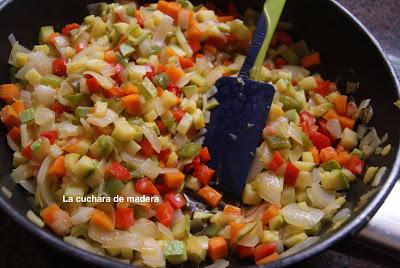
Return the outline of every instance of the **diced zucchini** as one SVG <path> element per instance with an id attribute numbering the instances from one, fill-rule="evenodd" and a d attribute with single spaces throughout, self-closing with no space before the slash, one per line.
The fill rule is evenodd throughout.
<path id="1" fill-rule="evenodd" d="M 133 139 L 134 139 L 136 131 L 134 127 L 130 125 L 124 117 L 119 117 L 115 123 L 115 127 L 112 133 L 112 137 L 117 140 L 123 142 L 128 142 Z"/>
<path id="2" fill-rule="evenodd" d="M 262 199 L 253 188 L 253 185 L 250 183 L 246 183 L 246 184 L 243 191 L 242 197 L 243 203 L 250 205 L 255 205 L 259 204 L 262 200 Z"/>
<path id="3" fill-rule="evenodd" d="M 314 168 L 315 167 L 315 163 L 306 162 L 300 161 L 296 161 L 292 163 L 295 165 L 299 170 L 300 168 L 300 171 L 307 171 L 311 172 Z"/>
<path id="4" fill-rule="evenodd" d="M 269 229 L 272 230 L 277 230 L 281 228 L 283 226 L 285 222 L 284 218 L 280 215 L 278 215 L 274 217 L 269 221 Z"/>
<path id="5" fill-rule="evenodd" d="M 205 260 L 207 254 L 208 246 L 208 242 L 209 238 L 206 236 L 191 236 L 186 240 L 187 246 L 187 252 L 189 260 L 190 260 L 195 263 L 199 264 L 201 262 Z"/>
<path id="6" fill-rule="evenodd" d="M 208 225 L 207 226 L 201 233 L 202 235 L 206 235 L 208 237 L 213 237 L 218 236 L 218 233 L 223 229 L 220 224 L 214 223 L 212 223 Z"/>
<path id="7" fill-rule="evenodd" d="M 185 242 L 177 240 L 171 240 L 169 241 L 165 241 L 163 244 L 163 248 L 165 257 L 171 264 L 176 265 L 187 261 L 188 257 L 187 256 L 187 251 Z"/>
<path id="8" fill-rule="evenodd" d="M 187 238 L 189 234 L 190 230 L 190 219 L 188 215 L 184 215 L 183 217 L 175 222 L 174 223 L 171 228 L 172 233 L 173 233 L 175 238 L 181 240 L 183 240 Z"/>
<path id="9" fill-rule="evenodd" d="M 73 167 L 72 169 L 72 173 L 78 177 L 80 178 L 84 178 L 91 174 L 94 170 L 95 170 L 96 166 L 95 160 L 92 159 L 85 155 L 80 158 Z"/>
<path id="10" fill-rule="evenodd" d="M 47 41 L 50 35 L 54 33 L 54 27 L 52 26 L 42 26 L 39 32 L 39 42 L 40 44 L 44 44 L 48 42 Z"/>
<path id="11" fill-rule="evenodd" d="M 114 148 L 114 141 L 112 137 L 106 135 L 102 135 L 97 138 L 97 139 L 90 147 L 90 155 L 95 158 L 100 158 L 104 157 L 107 158 L 112 152 Z"/>
<path id="12" fill-rule="evenodd" d="M 211 110 L 217 107 L 219 104 L 218 100 L 215 98 L 211 98 L 208 102 L 206 108 L 206 110 Z"/>
<path id="13" fill-rule="evenodd" d="M 349 189 L 349 185 L 345 175 L 339 170 L 336 169 L 330 172 L 325 172 L 321 173 L 321 183 L 322 187 L 326 190 L 333 190 L 337 191 L 340 190 L 345 190 Z"/>
<path id="14" fill-rule="evenodd" d="M 308 236 L 307 235 L 305 232 L 302 232 L 302 233 L 294 235 L 293 236 L 289 238 L 284 241 L 284 245 L 289 248 L 290 248 L 296 245 L 297 244 L 302 242 L 307 239 Z"/>
<path id="15" fill-rule="evenodd" d="M 130 26 L 129 25 L 129 24 L 122 22 L 118 23 L 114 23 L 113 25 L 114 29 L 119 33 L 117 34 L 123 35 L 128 31 Z"/>
<path id="16" fill-rule="evenodd" d="M 351 149 L 355 147 L 358 144 L 357 133 L 352 130 L 348 128 L 346 128 L 343 130 L 342 137 L 340 144 L 342 145 L 346 148 Z"/>
<path id="17" fill-rule="evenodd" d="M 299 112 L 302 110 L 303 106 L 303 104 L 299 101 L 293 98 L 283 95 L 281 95 L 279 99 L 279 100 L 283 105 L 282 109 L 285 111 L 288 111 L 294 109 L 298 112 Z"/>
<path id="18" fill-rule="evenodd" d="M 326 171 L 331 171 L 337 169 L 341 169 L 341 165 L 335 160 L 333 159 L 320 165 L 320 167 L 324 169 Z"/>
<path id="19" fill-rule="evenodd" d="M 34 157 L 40 160 L 44 159 L 47 155 L 47 153 L 43 146 L 42 145 L 40 138 L 39 140 L 37 140 L 30 145 L 31 150 Z"/>
<path id="20" fill-rule="evenodd" d="M 311 186 L 312 180 L 312 176 L 310 172 L 308 171 L 300 171 L 297 178 L 295 186 L 296 186 L 296 188 L 304 189 L 310 186 Z"/>
<path id="21" fill-rule="evenodd" d="M 194 126 L 196 130 L 199 130 L 205 127 L 205 119 L 203 114 L 201 110 L 197 108 L 193 114 Z"/>
<path id="22" fill-rule="evenodd" d="M 300 88 L 306 91 L 314 90 L 318 86 L 316 81 L 314 77 L 312 75 L 301 80 L 298 84 L 299 88 Z"/>

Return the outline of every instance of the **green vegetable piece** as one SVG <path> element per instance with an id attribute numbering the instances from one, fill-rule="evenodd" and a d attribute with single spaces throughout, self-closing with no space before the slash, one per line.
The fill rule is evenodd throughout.
<path id="1" fill-rule="evenodd" d="M 83 197 L 85 193 L 85 190 L 81 187 L 70 185 L 65 188 L 65 190 L 64 194 L 67 198 L 72 197 L 74 201 L 78 197 Z"/>
<path id="2" fill-rule="evenodd" d="M 301 134 L 302 138 L 303 146 L 306 150 L 307 149 L 313 146 L 313 144 L 311 140 L 309 139 L 308 135 L 303 132 Z"/>
<path id="3" fill-rule="evenodd" d="M 70 235 L 74 237 L 81 237 L 88 238 L 88 224 L 77 224 L 79 225 L 74 225 L 71 229 L 71 233 Z"/>
<path id="4" fill-rule="evenodd" d="M 165 241 L 163 245 L 164 254 L 166 258 L 171 264 L 176 265 L 180 264 L 187 261 L 188 259 L 186 246 L 185 242 L 177 240 L 171 240 L 169 241 Z"/>
<path id="5" fill-rule="evenodd" d="M 292 110 L 288 110 L 285 114 L 286 119 L 287 118 L 289 122 L 294 122 L 298 121 L 299 117 L 299 116 L 296 110 L 294 109 L 290 109 Z"/>
<path id="6" fill-rule="evenodd" d="M 276 230 L 280 229 L 284 224 L 285 222 L 284 218 L 280 215 L 278 215 L 276 216 L 269 221 L 269 229 L 272 230 Z"/>
<path id="7" fill-rule="evenodd" d="M 219 105 L 219 103 L 216 98 L 213 98 L 208 101 L 206 109 L 209 110 L 211 110 L 215 108 Z"/>
<path id="8" fill-rule="evenodd" d="M 84 107 L 80 106 L 76 108 L 74 114 L 75 112 L 75 116 L 79 118 L 83 117 L 84 118 L 88 115 L 90 111 L 90 107 Z"/>
<path id="9" fill-rule="evenodd" d="M 174 117 L 172 116 L 166 116 L 162 117 L 162 120 L 163 124 L 166 128 L 170 128 L 174 125 L 175 121 Z"/>
<path id="10" fill-rule="evenodd" d="M 292 45 L 291 47 L 298 57 L 299 58 L 301 58 L 310 54 L 310 50 L 309 50 L 308 46 L 304 40 L 302 40 Z"/>
<path id="11" fill-rule="evenodd" d="M 121 22 L 122 23 L 117 23 L 113 24 L 113 26 L 118 33 L 118 34 L 122 35 L 126 33 L 129 29 L 129 24 Z"/>
<path id="12" fill-rule="evenodd" d="M 122 56 L 121 53 L 117 53 L 117 60 L 119 64 L 120 64 L 124 67 L 126 67 L 128 65 L 129 61 L 129 59 L 125 57 Z"/>
<path id="13" fill-rule="evenodd" d="M 110 255 L 112 257 L 119 257 L 117 256 L 121 255 L 122 249 L 120 248 L 105 248 L 106 251 L 108 255 Z"/>
<path id="14" fill-rule="evenodd" d="M 213 214 L 211 212 L 201 211 L 195 211 L 193 215 L 193 219 L 198 219 L 202 220 L 207 221 L 210 219 Z"/>
<path id="15" fill-rule="evenodd" d="M 87 156 L 86 155 L 81 157 L 79 161 L 72 167 L 72 173 L 78 177 L 80 178 L 84 178 L 91 174 L 95 169 L 96 167 L 95 161 Z"/>
<path id="16" fill-rule="evenodd" d="M 178 157 L 183 160 L 190 159 L 191 159 L 195 157 L 199 154 L 201 149 L 201 145 L 194 143 L 187 143 L 189 144 L 185 144 L 177 153 Z"/>
<path id="17" fill-rule="evenodd" d="M 282 103 L 283 105 L 282 109 L 285 111 L 290 111 L 288 110 L 294 109 L 298 112 L 300 112 L 302 110 L 303 106 L 303 104 L 299 101 L 293 98 L 283 95 L 281 95 L 279 99 Z"/>
<path id="18" fill-rule="evenodd" d="M 365 156 L 364 157 L 364 152 L 356 148 L 355 147 L 351 153 L 351 155 L 354 155 L 358 157 L 363 160 Z"/>
<path id="19" fill-rule="evenodd" d="M 266 138 L 268 144 L 271 149 L 276 150 L 280 149 L 291 148 L 292 147 L 290 142 L 289 139 L 284 138 L 279 136 L 268 136 L 267 139 Z"/>
<path id="20" fill-rule="evenodd" d="M 22 112 L 21 112 L 19 117 L 21 122 L 22 123 L 26 123 L 34 119 L 35 117 L 35 112 L 33 108 L 28 108 L 30 109 L 25 110 Z"/>
<path id="21" fill-rule="evenodd" d="M 329 191 L 329 190 L 333 190 L 337 191 L 342 190 L 348 190 L 349 188 L 349 184 L 346 177 L 341 170 L 336 169 L 330 172 L 325 172 L 321 173 L 321 182 L 322 188 Z"/>
<path id="22" fill-rule="evenodd" d="M 161 48 L 159 46 L 155 45 L 153 46 L 151 46 L 150 55 L 154 55 L 159 53 L 161 50 Z"/>
<path id="23" fill-rule="evenodd" d="M 322 225 L 320 221 L 319 223 L 317 223 L 314 227 L 310 229 L 306 229 L 305 232 L 307 235 L 311 235 L 313 236 L 318 235 L 318 234 L 320 231 L 322 227 Z"/>
<path id="24" fill-rule="evenodd" d="M 237 243 L 248 234 L 256 227 L 259 222 L 260 221 L 254 221 L 256 222 L 248 223 L 241 229 L 237 235 L 234 240 L 234 243 Z"/>
<path id="25" fill-rule="evenodd" d="M 192 236 L 187 239 L 186 244 L 187 242 L 187 252 L 189 260 L 197 264 L 205 260 L 207 254 L 208 246 L 208 242 L 209 238 L 206 236 Z"/>
<path id="26" fill-rule="evenodd" d="M 78 105 L 82 103 L 85 99 L 86 94 L 82 93 L 77 93 L 72 95 L 66 96 L 64 97 L 74 105 Z"/>
<path id="27" fill-rule="evenodd" d="M 183 240 L 187 238 L 189 234 L 190 230 L 190 219 L 188 215 L 184 215 L 182 218 L 174 223 L 171 228 L 173 234 L 176 239 Z"/>
<path id="28" fill-rule="evenodd" d="M 182 90 L 185 96 L 188 98 L 192 97 L 193 95 L 197 93 L 197 89 L 199 88 L 195 85 L 188 85 L 190 86 L 186 86 L 182 88 Z"/>
<path id="29" fill-rule="evenodd" d="M 205 226 L 205 224 L 203 220 L 199 219 L 192 219 L 190 222 L 190 233 L 195 234 L 199 233 Z"/>
<path id="30" fill-rule="evenodd" d="M 120 48 L 119 48 L 121 53 L 123 57 L 129 57 L 135 52 L 135 48 L 130 45 L 126 43 L 122 43 L 124 44 L 121 44 Z"/>
<path id="31" fill-rule="evenodd" d="M 163 88 L 164 89 L 166 89 L 168 85 L 170 82 L 169 78 L 165 73 L 161 73 L 157 75 L 156 75 L 153 80 L 155 84 Z"/>
<path id="32" fill-rule="evenodd" d="M 48 42 L 47 41 L 50 35 L 54 33 L 54 27 L 52 26 L 42 26 L 39 32 L 39 38 L 38 36 L 39 42 L 40 44 L 44 44 Z"/>
<path id="33" fill-rule="evenodd" d="M 222 229 L 221 225 L 214 223 L 210 223 L 205 229 L 200 232 L 201 235 L 206 235 L 208 237 L 213 237 L 218 236 L 218 234 L 223 228 Z"/>
<path id="34" fill-rule="evenodd" d="M 292 236 L 284 241 L 284 245 L 288 248 L 290 248 L 301 242 L 303 242 L 308 237 L 306 233 L 303 232 Z"/>
<path id="35" fill-rule="evenodd" d="M 112 179 L 108 179 L 105 185 L 105 190 L 109 195 L 109 196 L 113 197 L 118 195 L 121 194 L 122 191 L 125 185 L 124 184 L 124 183 L 119 180 Z"/>
<path id="36" fill-rule="evenodd" d="M 97 139 L 91 146 L 89 150 L 90 151 L 90 155 L 95 158 L 107 157 L 111 154 L 114 149 L 114 141 L 112 137 L 106 135 L 102 135 L 97 138 Z"/>
<path id="37" fill-rule="evenodd" d="M 103 181 L 104 177 L 103 173 L 98 170 L 98 168 L 94 168 L 96 169 L 88 176 L 85 179 L 86 184 L 90 186 L 93 190 L 94 189 L 100 185 Z"/>
<path id="38" fill-rule="evenodd" d="M 180 4 L 181 6 L 185 8 L 192 9 L 194 8 L 193 4 L 188 0 L 177 0 L 176 2 Z"/>
<path id="39" fill-rule="evenodd" d="M 247 183 L 244 188 L 242 195 L 243 203 L 250 205 L 255 205 L 259 204 L 262 200 L 262 199 L 257 193 L 254 189 L 252 184 L 251 183 Z"/>
<path id="40" fill-rule="evenodd" d="M 292 49 L 289 48 L 286 50 L 281 54 L 284 59 L 291 65 L 298 65 L 300 61 L 298 57 Z"/>
<path id="41" fill-rule="evenodd" d="M 40 83 L 40 84 L 49 86 L 53 88 L 59 88 L 61 83 L 63 80 L 63 78 L 61 77 L 56 76 L 51 74 L 47 74 L 49 75 L 42 76 Z"/>
<path id="42" fill-rule="evenodd" d="M 139 91 L 141 95 L 143 95 L 146 100 L 147 101 L 152 99 L 157 96 L 157 91 L 155 87 L 151 81 L 146 77 L 145 77 L 143 81 L 139 85 Z"/>
<path id="43" fill-rule="evenodd" d="M 340 169 L 341 167 L 341 166 L 337 161 L 333 159 L 334 160 L 331 160 L 320 165 L 325 171 L 331 171 L 336 169 Z"/>

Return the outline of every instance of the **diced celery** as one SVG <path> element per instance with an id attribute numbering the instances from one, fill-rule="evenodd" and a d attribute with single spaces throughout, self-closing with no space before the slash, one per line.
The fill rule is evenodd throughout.
<path id="1" fill-rule="evenodd" d="M 139 89 L 140 93 L 146 100 L 147 101 L 152 99 L 157 96 L 157 91 L 155 87 L 151 81 L 146 77 L 145 77 L 143 81 L 139 85 Z M 165 90 L 164 92 L 166 92 Z"/>
<path id="2" fill-rule="evenodd" d="M 351 153 L 351 155 L 354 155 L 360 158 L 360 159 L 364 159 L 365 155 L 364 157 L 364 152 L 356 148 L 355 147 Z"/>
<path id="3" fill-rule="evenodd" d="M 84 178 L 91 174 L 95 169 L 96 165 L 94 160 L 85 155 L 80 158 L 72 168 L 72 173 L 79 178 Z"/>
<path id="4" fill-rule="evenodd" d="M 324 169 L 326 171 L 331 171 L 335 169 L 339 169 L 341 168 L 340 164 L 335 160 L 333 159 L 320 165 L 320 167 Z"/>
<path id="5" fill-rule="evenodd" d="M 195 157 L 200 153 L 201 147 L 199 144 L 195 143 L 188 143 L 184 145 L 183 146 L 177 153 L 180 159 L 184 160 L 189 159 L 191 159 Z"/>
<path id="6" fill-rule="evenodd" d="M 306 150 L 307 149 L 313 146 L 313 144 L 311 140 L 309 139 L 308 135 L 302 132 L 301 134 L 302 138 L 303 146 Z"/>
<path id="7" fill-rule="evenodd" d="M 190 219 L 188 215 L 184 215 L 183 217 L 178 220 L 175 221 L 171 227 L 171 230 L 174 236 L 174 238 L 181 240 L 185 240 L 188 236 L 190 231 Z"/>
<path id="8" fill-rule="evenodd" d="M 22 111 L 19 116 L 21 123 L 27 123 L 29 122 L 35 118 L 35 112 L 33 108 L 29 108 L 29 109 Z"/>
<path id="9" fill-rule="evenodd" d="M 180 134 L 185 135 L 187 135 L 186 134 L 192 126 L 193 124 L 193 116 L 188 113 L 185 113 L 185 114 L 181 120 L 180 121 L 177 127 L 177 130 Z"/>
<path id="10" fill-rule="evenodd" d="M 135 52 L 135 48 L 132 46 L 126 43 L 122 43 L 124 44 L 121 44 L 119 49 L 123 57 L 129 57 Z"/>
<path id="11" fill-rule="evenodd" d="M 61 83 L 63 80 L 63 78 L 50 74 L 47 75 L 43 76 L 42 77 L 40 83 L 41 84 L 49 86 L 53 88 L 59 88 Z"/>

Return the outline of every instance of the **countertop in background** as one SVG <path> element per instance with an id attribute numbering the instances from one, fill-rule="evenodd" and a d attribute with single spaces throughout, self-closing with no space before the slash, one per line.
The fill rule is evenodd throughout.
<path id="1" fill-rule="evenodd" d="M 75 267 L 84 266 L 81 262 L 65 256 L 38 239 L 17 224 L 0 210 L 0 250 L 1 254 L 0 263 L 0 267 L 40 267 L 44 268 L 51 267 Z M 400 22 L 400 0 L 337 0 L 350 10 L 372 33 L 380 43 L 395 67 L 397 74 L 400 74 L 400 34 L 399 30 Z M 400 267 L 400 258 L 399 260 L 371 250 L 363 246 L 353 242 L 351 237 L 340 242 L 331 249 L 300 263 L 296 267 L 377 267 Z M 86 264 L 85 267 L 91 267 Z"/>

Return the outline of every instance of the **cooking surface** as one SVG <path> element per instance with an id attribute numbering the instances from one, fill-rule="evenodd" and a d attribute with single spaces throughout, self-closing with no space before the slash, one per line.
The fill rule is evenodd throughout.
<path id="1" fill-rule="evenodd" d="M 79 267 L 82 263 L 65 256 L 39 240 L 28 232 L 19 226 L 0 210 L 0 251 L 3 255 L 0 259 L 0 267 L 25 267 Z M 398 74 L 400 74 L 400 35 L 397 28 L 400 24 L 400 1 L 396 0 L 383 0 L 379 1 L 371 0 L 337 0 L 351 11 L 372 33 L 380 43 L 395 67 Z M 400 261 L 393 258 L 371 250 L 355 243 L 350 238 L 338 243 L 333 249 L 328 250 L 295 266 L 298 267 L 320 267 L 324 266 L 331 267 L 400 267 Z M 375 65 L 370 68 L 377 68 Z"/>

